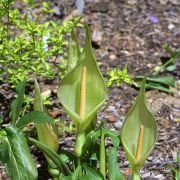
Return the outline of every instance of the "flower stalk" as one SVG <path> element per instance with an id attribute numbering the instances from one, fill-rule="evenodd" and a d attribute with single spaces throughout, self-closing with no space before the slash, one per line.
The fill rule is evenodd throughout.
<path id="1" fill-rule="evenodd" d="M 106 176 L 106 160 L 105 145 L 105 135 L 102 129 L 101 130 L 100 148 L 100 171 L 105 179 Z"/>
<path id="2" fill-rule="evenodd" d="M 86 104 L 86 84 L 87 70 L 86 66 L 83 66 L 82 71 L 81 80 L 80 97 L 80 101 L 79 114 L 81 121 L 84 118 L 86 107 L 85 108 Z M 82 154 L 82 149 L 85 142 L 85 133 L 84 131 L 80 133 L 78 131 L 77 136 L 75 147 L 75 153 L 77 157 L 80 157 Z"/>

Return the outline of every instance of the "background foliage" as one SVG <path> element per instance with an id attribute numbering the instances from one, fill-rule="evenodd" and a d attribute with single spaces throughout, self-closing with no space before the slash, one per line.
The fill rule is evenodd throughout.
<path id="1" fill-rule="evenodd" d="M 34 6 L 33 1 L 25 1 L 26 5 L 24 12 L 23 12 L 18 9 L 13 7 L 13 0 L 2 0 L 0 3 L 0 80 L 7 83 L 11 83 L 13 87 L 23 80 L 28 78 L 31 79 L 32 75 L 36 75 L 42 77 L 54 77 L 62 73 L 58 69 L 62 70 L 62 65 L 63 59 L 56 61 L 64 53 L 63 48 L 67 46 L 67 42 L 64 37 L 66 33 L 71 31 L 74 26 L 76 25 L 80 18 L 75 18 L 71 21 L 61 22 L 50 20 L 45 22 L 41 22 L 36 14 L 32 11 Z M 40 13 L 41 15 L 48 14 L 54 12 L 52 11 L 49 3 L 43 2 L 42 5 L 43 8 Z M 53 71 L 55 67 L 58 71 Z"/>

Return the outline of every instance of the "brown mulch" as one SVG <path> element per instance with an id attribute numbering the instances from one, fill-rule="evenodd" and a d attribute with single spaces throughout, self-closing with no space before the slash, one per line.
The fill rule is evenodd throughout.
<path id="1" fill-rule="evenodd" d="M 163 44 L 167 43 L 174 49 L 180 48 L 180 2 L 177 0 L 160 0 L 156 1 L 146 0 L 85 0 L 84 17 L 92 29 L 93 45 L 97 59 L 100 63 L 100 67 L 104 76 L 109 68 L 117 68 L 122 69 L 126 64 L 131 75 L 147 75 L 151 74 L 153 68 L 160 64 L 160 59 L 167 56 L 163 48 Z M 179 123 L 180 115 L 180 63 L 177 61 L 177 67 L 171 74 L 164 72 L 162 75 L 168 74 L 173 76 L 178 82 L 177 88 L 173 90 L 177 92 L 173 95 L 167 94 L 154 90 L 146 92 L 147 98 L 151 108 L 156 118 L 158 127 L 158 139 L 154 150 L 141 171 L 142 179 L 152 178 L 160 180 L 168 180 L 172 179 L 171 169 L 167 168 L 168 164 L 172 164 L 177 166 L 177 153 L 180 149 L 180 141 L 179 143 L 180 129 Z M 137 95 L 138 91 L 124 84 L 118 88 L 114 86 L 110 90 L 109 98 L 101 109 L 98 115 L 99 120 L 106 119 L 107 121 L 106 127 L 115 130 L 120 131 L 122 123 L 129 108 Z M 76 9 L 74 0 L 66 1 L 64 0 L 60 2 L 55 0 L 53 6 L 60 9 L 60 15 L 58 10 L 51 18 L 57 20 L 64 19 Z M 121 148 L 118 153 L 121 171 L 128 177 L 130 177 L 131 171 L 124 152 Z M 71 149 L 74 139 L 71 135 L 66 137 L 62 137 L 61 142 L 62 146 Z M 49 85 L 42 82 L 43 92 L 50 88 L 53 95 L 57 88 L 59 81 L 55 80 L 53 84 Z M 7 107 L 12 98 L 10 97 L 1 97 L 7 101 L 3 103 L 5 113 L 7 116 L 8 112 Z M 156 16 L 158 21 L 156 24 L 149 20 L 150 16 Z M 57 99 L 53 99 L 55 106 L 61 109 Z M 65 119 L 66 117 L 63 112 L 60 118 Z M 1 167 L 0 165 L 0 171 L 4 172 Z M 8 92 L 3 95 L 7 96 Z"/>

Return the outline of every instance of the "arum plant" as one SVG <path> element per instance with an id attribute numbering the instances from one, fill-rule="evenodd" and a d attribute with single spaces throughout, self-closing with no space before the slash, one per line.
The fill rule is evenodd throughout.
<path id="1" fill-rule="evenodd" d="M 37 172 L 36 165 L 30 154 L 29 147 L 28 149 L 27 141 L 22 131 L 18 128 L 18 124 L 17 122 L 20 115 L 20 110 L 23 103 L 24 98 L 25 86 L 25 82 L 21 82 L 17 87 L 16 90 L 18 95 L 17 98 L 13 101 L 10 114 L 11 122 L 5 129 L 1 129 L 0 132 L 0 160 L 5 164 L 7 175 L 13 180 L 17 180 L 28 179 L 32 180 L 37 179 Z"/>
<path id="2" fill-rule="evenodd" d="M 156 89 L 160 91 L 162 91 L 168 93 L 173 93 L 173 91 L 169 88 L 174 87 L 176 87 L 176 83 L 175 79 L 171 76 L 157 77 L 158 76 L 154 77 L 153 76 L 151 77 L 146 77 L 146 86 L 145 84 L 146 89 Z M 135 76 L 132 82 L 132 86 L 134 86 L 136 88 L 140 88 L 140 85 L 144 78 L 144 76 Z"/>
<path id="3" fill-rule="evenodd" d="M 154 117 L 148 107 L 146 102 L 145 93 L 145 85 L 146 83 L 145 78 L 142 84 L 140 91 L 136 101 L 129 111 L 124 121 L 121 132 L 121 138 L 122 144 L 133 171 L 133 180 L 138 180 L 140 179 L 140 175 L 139 173 L 140 169 L 144 164 L 146 160 L 149 156 L 155 145 L 156 141 L 157 134 L 157 130 L 156 123 Z"/>
<path id="4" fill-rule="evenodd" d="M 17 97 L 13 102 L 11 108 L 10 117 L 11 121 L 9 125 L 7 125 L 4 129 L 0 129 L 0 160 L 5 164 L 6 168 L 7 175 L 13 180 L 22 180 L 26 179 L 33 180 L 37 179 L 37 170 L 36 165 L 30 153 L 28 146 L 26 137 L 24 136 L 23 129 L 28 123 L 33 122 L 40 123 L 45 122 L 54 123 L 53 119 L 45 113 L 41 112 L 29 112 L 24 115 L 21 118 L 21 111 L 24 100 L 25 88 L 25 82 L 20 82 L 17 87 L 16 89 L 17 93 Z M 3 121 L 0 122 L 3 123 Z"/>
<path id="5" fill-rule="evenodd" d="M 106 87 L 101 74 L 96 63 L 96 61 L 92 51 L 90 30 L 89 27 L 85 24 L 86 34 L 85 46 L 82 52 L 79 52 L 78 48 L 78 43 L 74 38 L 73 48 L 75 49 L 69 55 L 69 61 L 72 61 L 73 52 L 77 52 L 77 58 L 74 58 L 76 62 L 73 65 L 70 63 L 68 74 L 66 76 L 62 81 L 60 86 L 58 90 L 58 96 L 64 108 L 70 117 L 77 128 L 77 135 L 75 147 L 75 152 L 76 156 L 80 158 L 83 153 L 83 147 L 85 143 L 87 130 L 91 127 L 92 122 L 96 119 L 96 114 L 98 110 L 106 99 L 108 92 L 107 87 Z"/>
<path id="6" fill-rule="evenodd" d="M 36 126 L 37 132 L 40 143 L 41 142 L 49 147 L 56 152 L 57 152 L 59 148 L 58 131 L 56 125 L 48 123 L 45 122 L 45 123 L 38 124 L 37 122 Z M 34 111 L 38 111 L 42 112 L 45 111 L 44 106 L 43 108 L 43 103 L 41 95 L 39 86 L 37 81 L 35 78 L 35 90 L 34 107 Z M 54 179 L 56 179 L 59 175 L 59 170 L 58 170 L 56 165 L 54 164 L 52 160 L 45 155 L 46 158 L 48 162 L 49 167 L 48 168 L 49 173 L 51 174 Z"/>

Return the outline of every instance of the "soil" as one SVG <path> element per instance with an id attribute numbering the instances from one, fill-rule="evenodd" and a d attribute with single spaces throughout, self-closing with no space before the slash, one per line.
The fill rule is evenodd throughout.
<path id="1" fill-rule="evenodd" d="M 156 1 L 146 0 L 86 0 L 83 12 L 84 17 L 87 23 L 91 26 L 92 32 L 92 42 L 96 56 L 102 72 L 106 77 L 107 70 L 114 68 L 122 69 L 126 64 L 129 72 L 132 76 L 139 75 L 148 75 L 152 74 L 152 69 L 161 63 L 161 58 L 168 56 L 163 49 L 163 44 L 168 43 L 174 49 L 180 48 L 180 1 L 176 0 L 160 0 Z M 147 98 L 158 125 L 158 137 L 156 145 L 151 155 L 146 162 L 144 167 L 141 171 L 141 175 L 143 179 L 147 179 L 168 180 L 173 179 L 171 170 L 168 165 L 173 165 L 177 167 L 177 154 L 180 148 L 180 128 L 179 124 L 180 114 L 180 63 L 178 60 L 176 70 L 170 73 L 165 71 L 160 75 L 172 75 L 177 81 L 177 87 L 173 89 L 174 95 L 168 94 L 154 90 L 148 91 L 146 94 Z M 99 121 L 103 119 L 107 122 L 105 126 L 114 130 L 120 131 L 122 123 L 130 107 L 133 103 L 138 92 L 137 90 L 125 84 L 120 87 L 114 86 L 110 88 L 109 98 L 101 109 L 98 115 Z M 53 1 L 53 6 L 57 10 L 51 18 L 55 20 L 60 19 L 66 19 L 77 10 L 75 1 Z M 53 101 L 53 111 L 57 111 L 57 107 L 61 119 L 64 120 L 66 116 L 55 95 L 60 79 L 56 79 L 49 84 L 45 80 L 41 80 L 41 86 L 44 91 L 50 90 Z M 128 178 L 131 179 L 131 169 L 125 155 L 124 151 L 120 148 L 118 153 L 121 172 Z M 60 139 L 60 143 L 62 147 L 72 150 L 72 145 L 75 139 L 74 136 L 68 134 Z M 8 95 L 7 90 L 3 98 L 3 109 L 1 110 L 6 116 L 9 111 L 8 106 L 14 94 Z M 41 152 L 38 158 L 40 163 L 43 160 Z M 43 167 L 41 167 L 40 174 L 43 174 Z M 155 21 L 151 19 L 153 15 L 156 18 Z M 2 171 L 3 166 L 0 166 L 0 171 Z M 111 143 L 107 141 L 107 147 Z M 67 125 L 70 124 L 68 120 Z"/>

